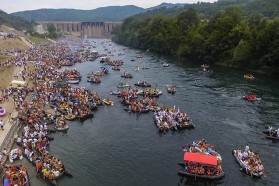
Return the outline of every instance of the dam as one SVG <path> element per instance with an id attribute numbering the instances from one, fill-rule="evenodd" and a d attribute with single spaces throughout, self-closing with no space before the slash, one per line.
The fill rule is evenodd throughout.
<path id="1" fill-rule="evenodd" d="M 82 37 L 86 36 L 92 38 L 103 38 L 110 37 L 113 29 L 117 25 L 121 24 L 121 22 L 67 22 L 49 21 L 46 21 L 42 22 L 37 22 L 38 24 L 35 29 L 37 32 L 42 33 L 47 32 L 47 30 L 48 26 L 53 25 L 60 31 L 64 33 L 66 33 L 74 35 L 78 37 Z"/>

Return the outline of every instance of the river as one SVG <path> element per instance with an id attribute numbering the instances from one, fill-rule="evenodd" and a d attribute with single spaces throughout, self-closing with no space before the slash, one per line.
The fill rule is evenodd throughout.
<path id="1" fill-rule="evenodd" d="M 59 133 L 52 136 L 56 139 L 51 142 L 49 151 L 63 161 L 66 166 L 73 174 L 73 178 L 64 177 L 58 180 L 59 186 L 75 186 L 79 185 L 88 186 L 94 185 L 99 186 L 117 185 L 122 186 L 163 186 L 186 185 L 279 185 L 278 177 L 279 167 L 278 144 L 264 138 L 262 132 L 267 125 L 279 126 L 279 88 L 278 79 L 257 75 L 255 81 L 248 81 L 243 78 L 244 72 L 221 67 L 213 67 L 214 74 L 205 74 L 199 65 L 189 62 L 170 59 L 147 52 L 142 52 L 124 47 L 113 43 L 109 47 L 109 43 L 101 44 L 104 40 L 96 39 L 96 50 L 100 53 L 105 53 L 104 49 L 106 48 L 116 54 L 110 59 L 123 59 L 124 63 L 120 72 L 111 70 L 109 75 L 101 78 L 102 83 L 97 85 L 86 82 L 86 75 L 93 70 L 100 70 L 101 63 L 99 59 L 93 62 L 86 62 L 73 66 L 83 74 L 83 78 L 79 85 L 98 92 L 103 98 L 110 97 L 116 103 L 111 107 L 105 106 L 96 111 L 95 117 L 82 123 L 77 121 L 69 122 L 70 129 L 66 135 Z M 140 80 L 145 80 L 163 91 L 163 95 L 159 98 L 158 103 L 170 106 L 174 105 L 189 114 L 197 128 L 193 130 L 187 130 L 176 132 L 171 131 L 159 134 L 153 120 L 153 113 L 143 114 L 136 114 L 125 112 L 117 97 L 108 94 L 109 90 L 117 90 L 116 84 L 122 80 L 133 84 Z M 177 163 L 183 160 L 182 146 L 204 137 L 208 143 L 213 144 L 223 158 L 222 167 L 226 174 L 222 180 L 210 182 L 182 178 L 176 174 L 180 168 Z M 268 176 L 260 179 L 253 179 L 239 171 L 239 167 L 231 153 L 233 149 L 239 148 L 243 149 L 247 143 L 250 149 L 259 153 Z M 262 101 L 248 102 L 240 99 L 245 92 L 254 92 Z M 177 93 L 173 95 L 167 93 L 166 84 L 176 83 L 177 87 Z M 43 180 L 31 175 L 31 185 L 47 185 Z M 120 73 L 124 71 L 132 72 L 134 78 L 127 80 L 120 77 Z M 151 68 L 147 70 L 134 71 L 135 66 L 147 66 Z M 133 62 L 129 60 L 140 54 L 144 57 Z M 161 65 L 165 62 L 170 63 L 169 67 L 165 68 Z M 116 55 L 121 52 L 125 54 L 121 56 Z"/>

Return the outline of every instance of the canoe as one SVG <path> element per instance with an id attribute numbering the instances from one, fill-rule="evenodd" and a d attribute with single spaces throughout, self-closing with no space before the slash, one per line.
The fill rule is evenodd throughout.
<path id="1" fill-rule="evenodd" d="M 135 110 L 131 110 L 128 108 L 124 108 L 125 111 L 136 113 L 147 113 L 150 111 L 146 108 L 145 108 L 140 111 Z"/>
<path id="2" fill-rule="evenodd" d="M 248 173 L 248 175 L 251 175 L 251 171 L 249 167 L 245 167 L 242 160 L 240 160 L 236 154 L 236 150 L 233 150 L 232 153 L 239 165 L 240 165 L 241 169 L 244 173 Z M 263 172 L 258 172 L 260 173 L 253 173 L 253 175 L 251 176 L 258 178 L 260 178 L 263 174 Z"/>

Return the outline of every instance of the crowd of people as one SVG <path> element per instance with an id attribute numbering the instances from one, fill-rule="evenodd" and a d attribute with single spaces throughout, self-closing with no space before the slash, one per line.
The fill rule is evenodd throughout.
<path id="1" fill-rule="evenodd" d="M 154 116 L 155 122 L 160 130 L 177 129 L 175 128 L 179 127 L 183 128 L 186 127 L 186 128 L 192 125 L 191 122 L 192 121 L 189 115 L 185 112 L 180 111 L 180 109 L 178 108 L 168 108 L 165 106 L 161 109 L 163 110 L 156 111 L 154 112 Z"/>

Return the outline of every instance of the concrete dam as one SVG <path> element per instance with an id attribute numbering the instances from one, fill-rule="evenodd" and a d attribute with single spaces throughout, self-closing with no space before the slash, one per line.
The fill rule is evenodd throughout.
<path id="1" fill-rule="evenodd" d="M 48 27 L 48 26 L 53 25 L 59 30 L 64 33 L 68 33 L 74 35 L 78 37 L 82 37 L 86 36 L 92 38 L 101 38 L 110 37 L 112 31 L 115 26 L 121 24 L 121 22 L 66 22 L 46 21 L 44 22 L 37 22 L 38 24 L 35 28 L 37 32 L 42 33 L 46 32 Z"/>

